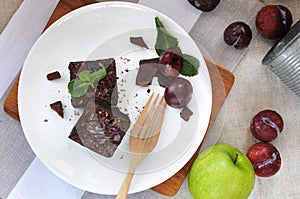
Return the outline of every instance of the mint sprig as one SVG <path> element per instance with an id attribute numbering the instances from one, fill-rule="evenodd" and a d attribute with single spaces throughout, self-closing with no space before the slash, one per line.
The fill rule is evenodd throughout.
<path id="1" fill-rule="evenodd" d="M 179 46 L 178 45 L 178 39 L 171 35 L 165 28 L 163 24 L 158 17 L 155 17 L 155 22 L 157 30 L 157 36 L 155 45 L 155 49 L 158 55 L 160 55 L 167 49 L 171 47 Z"/>
<path id="2" fill-rule="evenodd" d="M 71 95 L 73 97 L 78 97 L 82 96 L 87 92 L 90 85 L 88 82 L 84 82 L 78 79 L 73 79 L 75 80 L 71 80 L 68 84 L 68 91 Z"/>
<path id="3" fill-rule="evenodd" d="M 171 34 L 171 33 L 167 31 L 165 27 L 158 17 L 155 17 L 155 21 L 157 32 L 157 36 L 155 45 L 155 49 L 157 53 L 159 56 L 166 50 L 171 47 L 175 47 L 179 45 L 178 39 Z M 181 72 L 182 75 L 187 76 L 194 76 L 198 74 L 198 69 L 200 65 L 199 60 L 196 58 L 192 56 L 187 54 L 183 54 L 183 68 Z"/>
<path id="4" fill-rule="evenodd" d="M 106 71 L 105 67 L 101 64 L 102 68 L 94 72 L 90 72 L 89 70 L 83 70 L 83 71 L 79 73 L 78 78 L 71 80 L 68 84 L 68 91 L 71 95 L 73 97 L 80 97 L 84 95 L 88 91 L 89 87 L 95 88 L 95 86 L 98 82 L 99 81 L 105 77 L 107 72 Z"/>
<path id="5" fill-rule="evenodd" d="M 199 60 L 196 58 L 192 56 L 187 54 L 183 54 L 183 67 L 181 73 L 182 75 L 187 76 L 193 76 L 198 74 L 198 69 L 200 65 Z"/>

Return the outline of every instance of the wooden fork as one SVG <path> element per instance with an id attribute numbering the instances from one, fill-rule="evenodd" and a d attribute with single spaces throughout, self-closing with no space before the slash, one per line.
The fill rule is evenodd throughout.
<path id="1" fill-rule="evenodd" d="M 129 169 L 122 185 L 116 198 L 117 199 L 126 199 L 128 192 L 134 173 L 136 169 L 140 164 L 155 147 L 158 141 L 164 117 L 166 106 L 163 96 L 160 99 L 158 105 L 157 102 L 160 94 L 157 94 L 152 104 L 151 102 L 154 94 L 152 94 L 146 104 L 137 120 L 135 125 L 131 132 L 130 139 L 130 158 Z"/>

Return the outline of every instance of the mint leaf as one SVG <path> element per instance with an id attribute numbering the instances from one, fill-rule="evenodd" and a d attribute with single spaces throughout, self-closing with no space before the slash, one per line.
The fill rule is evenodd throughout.
<path id="1" fill-rule="evenodd" d="M 68 84 L 68 91 L 71 95 L 73 97 L 79 97 L 83 96 L 88 90 L 90 85 L 93 89 L 96 82 L 97 84 L 99 80 L 103 79 L 106 75 L 106 70 L 103 64 L 99 63 L 100 67 L 101 66 L 103 67 L 97 71 L 91 73 L 89 70 L 83 70 L 83 71 L 79 73 L 78 78 L 70 81 Z"/>
<path id="2" fill-rule="evenodd" d="M 171 47 L 179 46 L 178 45 L 178 40 L 167 31 L 162 23 L 158 17 L 155 17 L 155 22 L 157 30 L 157 36 L 155 45 L 155 49 L 158 55 L 160 55 L 167 49 Z"/>
<path id="3" fill-rule="evenodd" d="M 90 82 L 92 87 L 96 84 L 94 83 L 98 83 L 99 80 L 103 79 L 106 75 L 107 73 L 105 68 L 103 65 L 103 68 L 98 70 L 99 71 L 94 72 L 90 74 Z"/>
<path id="4" fill-rule="evenodd" d="M 89 87 L 90 83 L 88 82 L 84 82 L 78 79 L 74 79 L 76 80 L 71 80 L 68 84 L 68 91 L 71 95 L 73 97 L 79 97 L 84 95 L 87 91 Z"/>
<path id="5" fill-rule="evenodd" d="M 183 55 L 183 67 L 181 73 L 182 75 L 187 76 L 194 76 L 198 74 L 198 69 L 200 65 L 199 60 L 196 58 L 190 55 L 184 54 Z"/>
<path id="6" fill-rule="evenodd" d="M 79 73 L 79 79 L 84 82 L 84 81 L 88 82 L 92 82 L 90 80 L 91 72 L 88 70 L 83 70 L 83 71 Z"/>
<path id="7" fill-rule="evenodd" d="M 75 81 L 74 79 L 72 80 L 68 83 L 68 92 L 72 95 L 74 85 Z"/>

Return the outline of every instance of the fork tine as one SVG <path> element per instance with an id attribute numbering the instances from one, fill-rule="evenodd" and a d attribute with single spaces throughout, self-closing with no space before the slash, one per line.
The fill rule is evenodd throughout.
<path id="1" fill-rule="evenodd" d="M 135 137 L 138 137 L 143 124 L 144 122 L 144 125 L 149 122 L 149 117 L 147 120 L 147 115 L 148 109 L 152 100 L 152 99 L 154 95 L 154 93 L 152 93 L 146 104 L 141 112 L 139 117 L 138 118 L 135 125 L 134 126 L 134 127 L 131 132 L 131 135 Z"/>
<path id="2" fill-rule="evenodd" d="M 141 112 L 139 117 L 138 118 L 136 122 L 136 125 L 141 126 L 142 126 L 143 121 L 146 115 L 151 102 L 154 95 L 154 93 L 152 93 L 150 97 L 145 106 Z"/>
<path id="3" fill-rule="evenodd" d="M 141 129 L 139 135 L 137 135 L 137 137 L 142 138 L 147 138 L 146 134 L 147 134 L 149 128 L 149 124 L 150 118 L 151 118 L 153 114 L 152 113 L 156 104 L 158 100 L 159 94 L 157 94 L 154 100 L 151 104 L 150 109 L 145 116 L 146 118 L 145 117 L 145 122 L 142 124 Z"/>
<path id="4" fill-rule="evenodd" d="M 162 106 L 162 110 L 161 110 L 158 120 L 158 122 L 155 129 L 155 133 L 160 131 L 162 126 L 163 121 L 166 108 L 166 103 L 163 98 L 164 97 L 162 97 L 159 103 L 159 106 Z"/>
<path id="5" fill-rule="evenodd" d="M 152 119 L 150 124 L 148 128 L 147 127 L 147 132 L 146 132 L 144 137 L 147 138 L 153 136 L 159 132 L 162 124 L 162 120 L 161 115 L 165 114 L 164 113 L 165 108 L 163 107 L 162 106 L 163 102 L 163 97 L 161 97 L 161 98 L 158 105 L 156 107 L 154 112 L 151 117 Z M 155 102 L 154 106 L 156 104 L 156 100 Z"/>

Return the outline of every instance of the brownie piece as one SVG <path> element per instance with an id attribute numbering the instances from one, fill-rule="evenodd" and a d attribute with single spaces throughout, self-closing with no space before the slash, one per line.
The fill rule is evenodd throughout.
<path id="1" fill-rule="evenodd" d="M 46 76 L 49 81 L 54 80 L 61 78 L 61 76 L 59 72 L 57 71 L 47 74 L 47 76 Z"/>
<path id="2" fill-rule="evenodd" d="M 73 106 L 77 108 L 80 107 L 85 109 L 83 113 L 70 133 L 69 138 L 87 148 L 97 153 L 106 157 L 110 157 L 112 156 L 125 135 L 130 125 L 130 120 L 127 114 L 122 113 L 116 105 L 118 101 L 116 67 L 114 59 L 110 58 L 111 59 L 105 59 L 93 61 L 88 61 L 70 62 L 69 67 L 71 80 L 76 79 L 82 70 L 88 70 L 94 72 L 102 68 L 102 64 L 106 69 L 107 75 L 97 83 L 95 90 L 91 86 L 86 94 L 78 98 L 72 97 L 71 100 Z"/>
<path id="3" fill-rule="evenodd" d="M 56 112 L 57 112 L 58 115 L 62 118 L 64 118 L 63 108 L 62 103 L 61 101 L 57 101 L 55 102 L 51 104 L 50 103 L 50 108 Z"/>
<path id="4" fill-rule="evenodd" d="M 74 141 L 83 146 L 83 144 L 79 136 L 75 127 L 74 126 L 71 132 L 68 137 L 69 138 Z"/>
<path id="5" fill-rule="evenodd" d="M 115 106 L 117 103 L 117 85 L 116 68 L 115 61 L 112 57 L 108 59 L 104 59 L 92 61 L 84 61 L 70 62 L 68 67 L 70 72 L 70 80 L 77 78 L 80 73 L 84 70 L 88 70 L 92 72 L 97 71 L 102 68 L 102 64 L 106 69 L 107 73 L 105 77 L 98 82 L 96 89 L 90 87 L 87 92 L 87 93 L 80 97 L 72 97 L 71 100 L 73 107 L 78 108 L 82 108 L 86 106 L 90 99 L 92 99 L 100 103 L 104 103 L 107 105 L 111 105 Z"/>
<path id="6" fill-rule="evenodd" d="M 120 111 L 119 108 L 110 106 L 103 104 L 98 104 L 92 100 L 88 102 L 88 103 L 82 115 L 76 124 L 69 136 L 69 138 L 82 145 L 97 153 L 106 157 L 111 157 L 114 153 L 118 146 L 121 142 L 124 136 L 130 125 L 130 120 L 128 116 Z"/>

